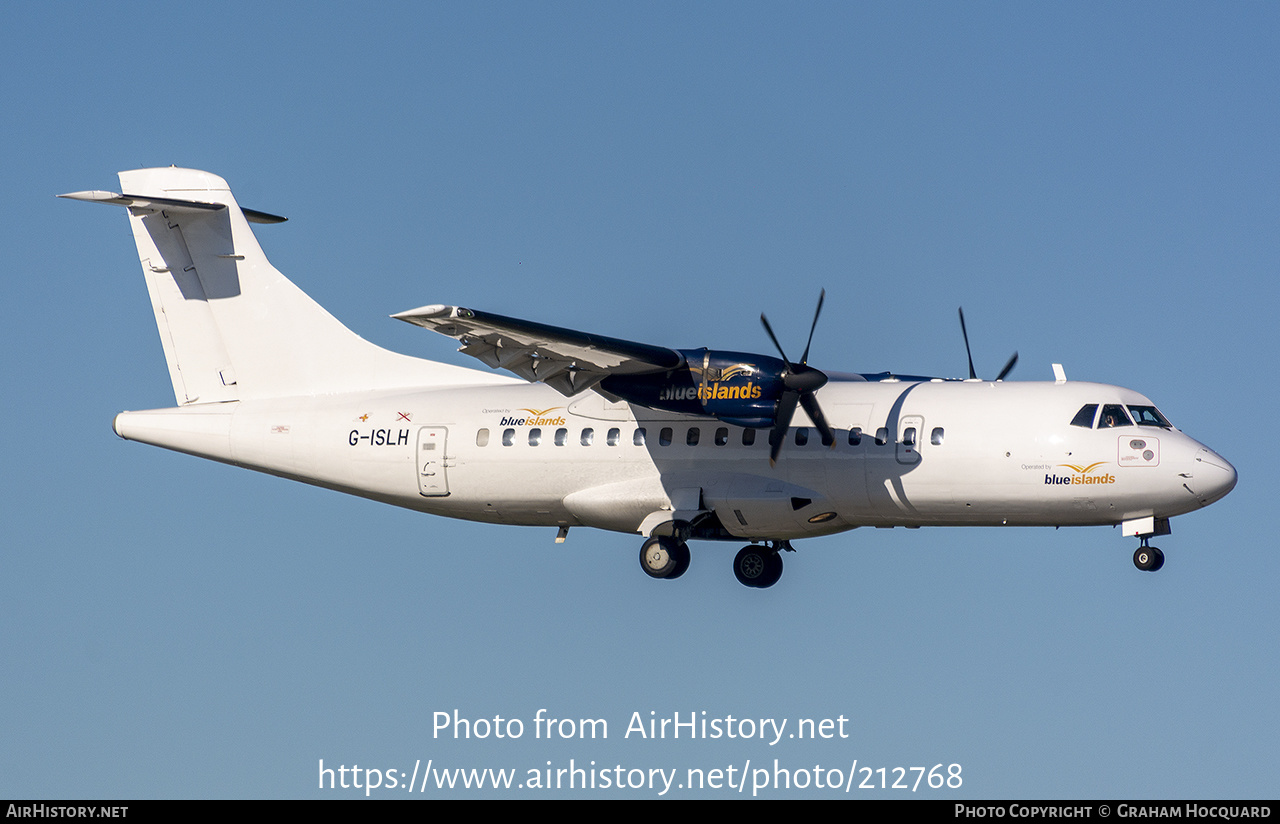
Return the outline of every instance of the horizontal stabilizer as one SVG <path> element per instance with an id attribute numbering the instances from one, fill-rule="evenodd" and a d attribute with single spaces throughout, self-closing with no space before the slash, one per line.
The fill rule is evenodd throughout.
<path id="1" fill-rule="evenodd" d="M 60 194 L 58 197 L 121 206 L 155 212 L 164 209 L 179 212 L 191 212 L 214 211 L 227 208 L 224 204 L 150 196 L 127 195 L 98 190 Z M 242 207 L 241 211 L 249 222 L 263 224 L 283 223 L 288 219 L 284 217 Z"/>

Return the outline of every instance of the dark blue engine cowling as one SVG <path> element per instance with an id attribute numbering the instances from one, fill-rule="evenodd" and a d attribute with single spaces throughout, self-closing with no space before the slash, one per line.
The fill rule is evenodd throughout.
<path id="1" fill-rule="evenodd" d="M 678 413 L 709 416 L 733 425 L 755 428 L 767 428 L 773 425 L 778 402 L 784 388 L 781 376 L 787 365 L 780 359 L 754 354 L 697 349 L 678 350 L 685 360 L 681 367 L 665 372 L 635 375 L 613 375 L 601 382 L 600 389 L 630 402 L 650 408 Z"/>

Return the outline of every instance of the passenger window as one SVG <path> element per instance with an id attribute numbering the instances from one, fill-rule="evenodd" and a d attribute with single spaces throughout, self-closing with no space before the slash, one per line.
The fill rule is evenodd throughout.
<path id="1" fill-rule="evenodd" d="M 633 434 L 633 444 L 636 446 L 644 446 L 646 443 L 646 432 L 645 428 L 637 428 Z"/>
<path id="2" fill-rule="evenodd" d="M 848 433 L 848 441 L 849 445 L 854 446 L 860 445 L 862 437 L 862 430 L 858 427 L 852 427 Z"/>
<path id="3" fill-rule="evenodd" d="M 938 446 L 942 445 L 944 438 L 944 429 L 940 427 L 937 427 L 932 430 L 931 437 L 931 445 Z"/>
<path id="4" fill-rule="evenodd" d="M 1103 406 L 1102 412 L 1098 424 L 1098 428 L 1101 429 L 1128 426 L 1132 424 L 1122 406 L 1117 404 L 1109 404 Z"/>
<path id="5" fill-rule="evenodd" d="M 797 446 L 803 446 L 807 444 L 808 440 L 808 428 L 804 427 L 799 427 L 795 429 L 794 441 Z"/>
<path id="6" fill-rule="evenodd" d="M 690 427 L 687 433 L 686 440 L 687 446 L 695 446 L 699 443 L 700 437 L 700 429 L 697 427 Z"/>
<path id="7" fill-rule="evenodd" d="M 540 445 L 542 432 L 540 428 L 533 428 L 529 430 L 528 441 L 530 446 L 536 446 Z"/>
<path id="8" fill-rule="evenodd" d="M 714 441 L 715 445 L 719 446 L 723 446 L 727 444 L 729 439 L 728 430 L 726 427 L 720 427 L 715 430 Z"/>
<path id="9" fill-rule="evenodd" d="M 486 428 L 482 428 L 477 432 L 476 443 L 477 447 L 482 447 L 486 446 L 489 440 L 490 431 Z"/>
<path id="10" fill-rule="evenodd" d="M 594 432 L 592 428 L 584 428 L 581 433 L 580 442 L 582 446 L 591 446 L 594 439 Z"/>
<path id="11" fill-rule="evenodd" d="M 1086 404 L 1079 410 L 1071 421 L 1071 425 L 1086 428 L 1092 428 L 1095 416 L 1098 408 L 1098 404 Z"/>
<path id="12" fill-rule="evenodd" d="M 916 444 L 916 427 L 908 427 L 904 430 L 903 439 L 903 445 L 910 447 L 914 447 Z"/>
<path id="13" fill-rule="evenodd" d="M 556 446 L 565 446 L 567 442 L 567 428 L 560 428 L 555 431 L 554 442 Z"/>
<path id="14" fill-rule="evenodd" d="M 877 429 L 875 440 L 876 445 L 882 446 L 888 444 L 888 430 L 884 426 Z"/>
<path id="15" fill-rule="evenodd" d="M 512 446 L 514 442 L 514 438 L 515 430 L 510 428 L 503 431 L 502 442 L 504 446 Z"/>
<path id="16" fill-rule="evenodd" d="M 673 438 L 673 431 L 671 427 L 665 427 L 660 430 L 659 440 L 660 446 L 667 446 L 671 445 Z"/>
<path id="17" fill-rule="evenodd" d="M 620 428 L 609 428 L 607 435 L 607 446 L 617 446 L 620 441 Z"/>
<path id="18" fill-rule="evenodd" d="M 749 428 L 743 430 L 742 437 L 742 445 L 747 447 L 754 445 L 756 438 L 756 430 Z"/>

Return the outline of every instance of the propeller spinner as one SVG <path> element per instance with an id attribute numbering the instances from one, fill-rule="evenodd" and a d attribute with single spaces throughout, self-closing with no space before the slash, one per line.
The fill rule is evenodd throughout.
<path id="1" fill-rule="evenodd" d="M 821 371 L 806 364 L 814 332 L 825 298 L 825 290 L 821 291 L 819 299 L 804 352 L 798 364 L 793 364 L 786 355 L 764 314 L 761 314 L 761 322 L 786 366 L 781 376 L 784 388 L 778 403 L 774 424 L 769 437 L 771 466 L 775 464 L 798 403 L 802 407 L 820 433 L 824 444 L 832 447 L 835 437 L 818 404 L 815 393 L 828 382 L 828 377 Z"/>

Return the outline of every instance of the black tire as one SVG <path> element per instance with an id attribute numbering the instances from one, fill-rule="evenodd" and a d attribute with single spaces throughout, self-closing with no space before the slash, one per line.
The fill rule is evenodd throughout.
<path id="1" fill-rule="evenodd" d="M 741 549 L 735 557 L 733 564 L 734 573 L 737 580 L 745 586 L 757 588 L 771 586 L 781 574 L 781 560 L 773 550 L 754 545 L 749 545 Z"/>
<path id="2" fill-rule="evenodd" d="M 1161 550 L 1157 548 L 1148 546 L 1141 546 L 1135 551 L 1133 559 L 1134 564 L 1139 570 L 1152 572 L 1160 570 L 1164 564 L 1164 556 Z"/>
<path id="3" fill-rule="evenodd" d="M 661 579 L 672 577 L 678 565 L 679 554 L 675 548 L 678 544 L 670 539 L 656 537 L 646 540 L 642 545 L 639 557 L 641 568 L 651 577 Z"/>

